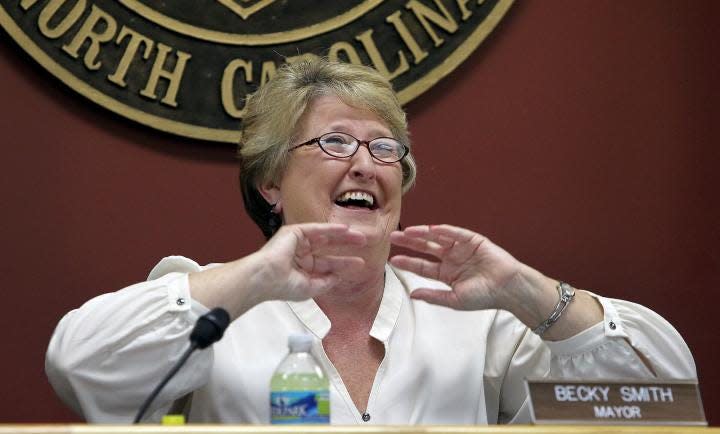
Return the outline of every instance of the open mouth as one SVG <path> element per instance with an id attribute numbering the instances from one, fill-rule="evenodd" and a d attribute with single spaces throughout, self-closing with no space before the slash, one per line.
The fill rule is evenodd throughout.
<path id="1" fill-rule="evenodd" d="M 335 204 L 344 208 L 355 209 L 362 209 L 373 210 L 377 209 L 377 202 L 373 196 L 373 195 L 367 192 L 359 191 L 348 191 L 338 196 L 335 200 Z"/>

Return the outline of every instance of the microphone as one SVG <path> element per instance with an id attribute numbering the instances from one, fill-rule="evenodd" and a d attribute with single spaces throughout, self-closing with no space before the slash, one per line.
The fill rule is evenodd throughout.
<path id="1" fill-rule="evenodd" d="M 221 339 L 225 330 L 231 321 L 228 313 L 223 309 L 218 307 L 213 309 L 198 319 L 190 335 L 190 345 L 185 352 L 172 368 L 165 376 L 148 397 L 140 408 L 133 422 L 134 424 L 138 424 L 154 399 L 169 381 L 179 370 L 185 363 L 193 352 L 197 349 L 204 349 Z"/>
<path id="2" fill-rule="evenodd" d="M 229 314 L 224 309 L 217 307 L 200 317 L 190 335 L 191 346 L 196 344 L 197 348 L 204 349 L 221 339 L 225 330 L 228 326 L 230 321 Z"/>

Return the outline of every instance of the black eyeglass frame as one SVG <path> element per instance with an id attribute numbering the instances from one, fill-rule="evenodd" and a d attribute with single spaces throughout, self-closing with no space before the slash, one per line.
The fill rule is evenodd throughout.
<path id="1" fill-rule="evenodd" d="M 289 152 L 301 147 L 311 145 L 317 143 L 318 147 L 325 153 L 335 158 L 350 158 L 355 155 L 362 145 L 366 147 L 373 158 L 383 163 L 391 164 L 402 161 L 410 152 L 409 147 L 396 139 L 391 137 L 387 137 L 383 136 L 374 138 L 371 140 L 360 140 L 348 133 L 337 131 L 332 131 L 315 138 L 313 138 L 307 141 L 293 146 L 288 150 Z M 351 137 L 357 145 L 354 151 L 348 155 L 344 156 L 339 156 L 331 153 L 325 149 L 321 143 L 321 139 L 326 136 L 333 134 L 342 134 Z M 383 160 L 373 154 L 369 147 L 370 143 L 379 139 L 390 139 L 402 146 L 403 152 L 399 159 L 390 161 Z"/>

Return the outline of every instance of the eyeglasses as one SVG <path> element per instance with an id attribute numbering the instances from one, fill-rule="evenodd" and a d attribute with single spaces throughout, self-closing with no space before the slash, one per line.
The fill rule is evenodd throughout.
<path id="1" fill-rule="evenodd" d="M 369 141 L 362 141 L 346 133 L 338 132 L 329 132 L 321 136 L 293 146 L 290 150 L 291 151 L 303 146 L 311 145 L 317 143 L 324 152 L 329 155 L 338 158 L 348 158 L 353 156 L 358 150 L 361 144 L 367 147 L 372 157 L 384 163 L 394 163 L 402 160 L 409 152 L 409 148 L 395 139 L 387 137 L 379 137 Z"/>

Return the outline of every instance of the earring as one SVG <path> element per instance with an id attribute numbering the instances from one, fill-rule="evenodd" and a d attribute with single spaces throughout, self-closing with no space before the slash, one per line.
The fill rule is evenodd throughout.
<path id="1" fill-rule="evenodd" d="M 270 206 L 267 217 L 268 221 L 268 225 L 272 232 L 273 233 L 277 231 L 282 225 L 282 219 L 279 214 L 275 212 L 275 208 L 277 203 L 273 204 L 269 204 Z"/>

